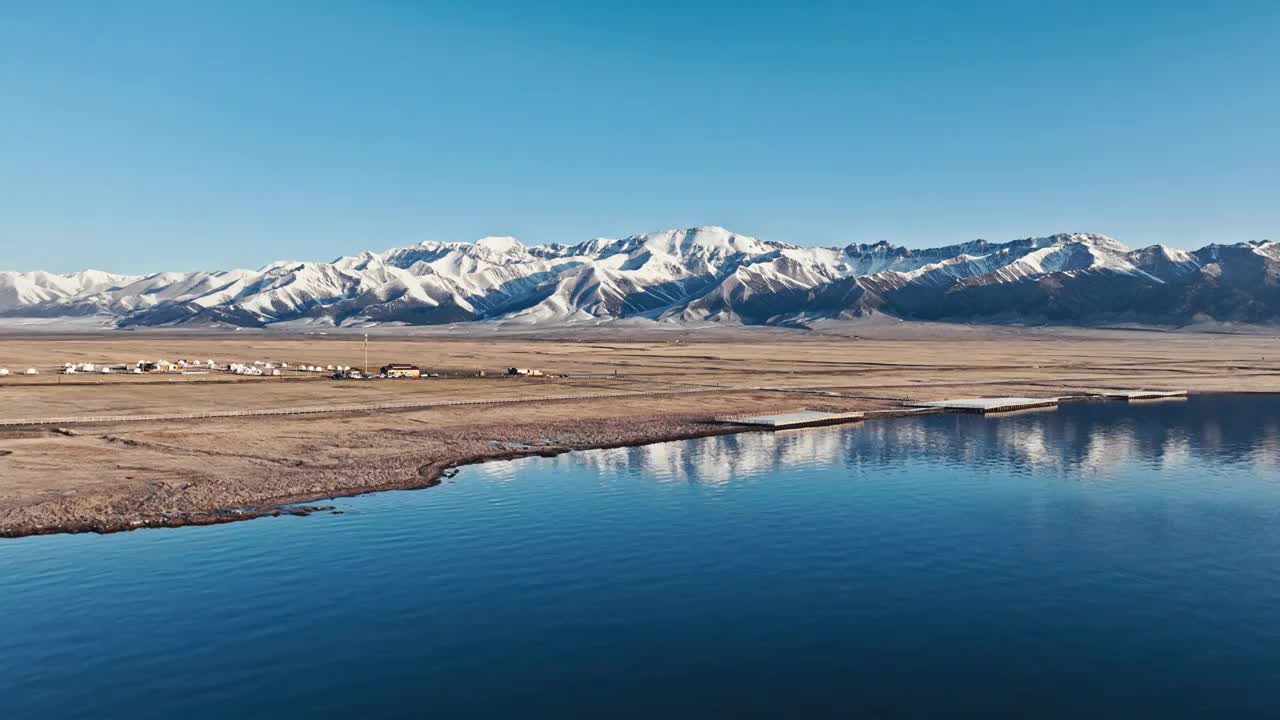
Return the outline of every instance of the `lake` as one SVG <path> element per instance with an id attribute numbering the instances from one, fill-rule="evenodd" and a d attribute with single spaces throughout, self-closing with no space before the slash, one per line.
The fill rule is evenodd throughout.
<path id="1" fill-rule="evenodd" d="M 1160 402 L 1077 404 L 1011 416 L 942 415 L 877 421 L 849 427 L 738 435 L 472 466 L 437 488 L 337 500 L 343 514 L 263 519 L 218 526 L 0 540 L 0 718 L 212 718 L 413 717 L 1012 716 L 1276 717 L 1280 702 L 1280 396 L 1240 395 Z"/>

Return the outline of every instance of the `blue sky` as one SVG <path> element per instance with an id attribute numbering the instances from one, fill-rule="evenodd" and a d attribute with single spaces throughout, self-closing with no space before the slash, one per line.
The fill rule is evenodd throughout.
<path id="1" fill-rule="evenodd" d="M 1106 232 L 1136 246 L 1159 242 L 1185 247 L 1280 236 L 1280 4 L 1271 1 L 1159 2 L 629 3 L 236 2 L 20 2 L 0 4 L 0 269 L 72 270 L 87 267 L 133 272 L 261 265 L 276 258 L 317 259 L 431 239 L 469 240 L 487 234 L 514 234 L 528 243 L 564 242 L 706 223 L 800 245 L 888 241 L 916 246 L 1074 231 Z"/>

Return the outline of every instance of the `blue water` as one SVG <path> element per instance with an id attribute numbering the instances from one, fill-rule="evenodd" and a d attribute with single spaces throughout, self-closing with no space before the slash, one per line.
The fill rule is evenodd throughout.
<path id="1" fill-rule="evenodd" d="M 345 514 L 266 519 L 220 526 L 0 541 L 0 718 L 582 717 L 853 716 L 1088 717 L 1278 717 L 1280 706 L 1280 397 L 1220 396 L 1151 404 L 1090 404 L 1000 418 L 933 416 L 842 428 L 742 435 L 469 467 L 439 488 L 338 500 Z"/>

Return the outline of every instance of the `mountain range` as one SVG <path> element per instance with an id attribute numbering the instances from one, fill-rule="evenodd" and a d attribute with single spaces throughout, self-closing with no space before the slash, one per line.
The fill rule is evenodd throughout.
<path id="1" fill-rule="evenodd" d="M 1062 234 L 996 243 L 981 240 L 930 249 L 908 249 L 883 242 L 839 247 L 803 247 L 741 235 L 719 227 L 698 227 L 563 245 L 525 246 L 511 237 L 487 237 L 474 242 L 428 242 L 378 253 L 367 251 L 326 262 L 276 262 L 259 269 L 124 275 L 92 270 L 73 273 L 0 272 L 0 317 L 94 317 L 111 328 L 213 326 L 217 327 L 423 325 L 486 321 L 534 324 L 567 324 L 634 318 L 674 323 L 714 322 L 799 326 L 818 320 L 884 315 L 902 319 L 992 323 L 1181 325 L 1204 321 L 1272 323 L 1280 319 L 1280 243 L 1266 241 L 1208 246 L 1189 252 L 1159 245 L 1133 250 L 1106 235 Z"/>

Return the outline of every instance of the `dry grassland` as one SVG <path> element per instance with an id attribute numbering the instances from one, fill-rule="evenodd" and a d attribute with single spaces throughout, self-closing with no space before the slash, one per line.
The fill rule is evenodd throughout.
<path id="1" fill-rule="evenodd" d="M 358 382 L 314 378 L 228 378 L 224 376 L 59 376 L 52 372 L 64 362 L 121 362 L 155 358 L 364 365 L 363 346 L 357 337 L 163 335 L 0 336 L 0 368 L 41 367 L 41 376 L 0 378 L 0 421 L 335 407 L 343 411 L 312 415 L 119 422 L 0 428 L 0 535 L 219 522 L 273 511 L 279 505 L 367 491 L 431 485 L 446 469 L 466 462 L 582 448 L 627 445 L 732 431 L 707 420 L 723 414 L 801 409 L 859 410 L 899 408 L 902 400 L 1004 394 L 1044 396 L 1110 389 L 1185 389 L 1195 391 L 1280 391 L 1280 340 L 1270 335 L 1181 334 L 1135 331 L 994 330 L 946 326 L 901 326 L 862 331 L 860 337 L 816 332 L 741 329 L 729 332 L 616 333 L 558 337 L 376 337 L 370 344 L 370 365 L 410 361 L 446 375 L 436 379 Z M 508 366 L 542 368 L 551 378 L 504 378 L 495 375 Z M 388 403 L 415 405 L 394 410 L 363 408 Z M 493 401 L 488 404 L 444 405 L 455 401 Z"/>

